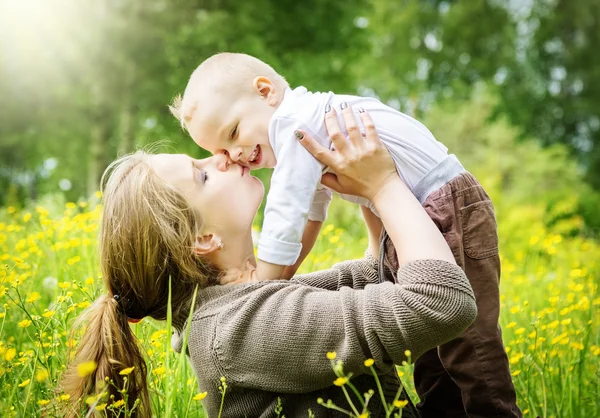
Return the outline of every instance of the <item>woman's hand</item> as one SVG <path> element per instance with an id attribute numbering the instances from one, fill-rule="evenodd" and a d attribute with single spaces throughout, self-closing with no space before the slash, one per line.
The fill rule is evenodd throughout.
<path id="1" fill-rule="evenodd" d="M 342 112 L 349 138 L 345 137 L 339 125 L 336 111 L 332 109 L 325 114 L 326 127 L 333 143 L 334 152 L 318 144 L 307 132 L 302 132 L 297 136 L 306 149 L 319 161 L 330 168 L 333 173 L 328 173 L 322 176 L 322 184 L 340 193 L 356 195 L 372 200 L 384 187 L 390 180 L 399 179 L 393 160 L 389 153 L 380 140 L 372 120 L 367 112 L 359 110 L 359 114 L 365 129 L 365 136 L 362 136 L 358 123 L 350 106 L 346 106 Z"/>

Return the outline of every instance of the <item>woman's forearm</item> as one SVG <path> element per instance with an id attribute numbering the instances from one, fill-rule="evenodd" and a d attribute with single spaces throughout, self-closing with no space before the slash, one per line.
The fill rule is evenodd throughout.
<path id="1" fill-rule="evenodd" d="M 433 259 L 443 260 L 455 264 L 455 260 L 453 255 L 442 235 L 418 201 L 412 194 L 406 185 L 397 177 L 385 184 L 382 188 L 372 199 L 387 232 L 396 248 L 399 264 L 401 265 L 414 260 Z"/>

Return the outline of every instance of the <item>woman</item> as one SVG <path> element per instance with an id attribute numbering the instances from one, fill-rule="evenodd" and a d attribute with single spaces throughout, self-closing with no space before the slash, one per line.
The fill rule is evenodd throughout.
<path id="1" fill-rule="evenodd" d="M 203 404 L 209 416 L 216 416 L 221 398 L 218 388 L 220 376 L 226 377 L 228 386 L 223 416 L 274 416 L 279 397 L 285 417 L 306 416 L 309 408 L 315 416 L 337 416 L 317 403 L 317 398 L 332 399 L 336 405 L 348 408 L 343 392 L 332 384 L 335 377 L 325 353 L 334 350 L 361 393 L 376 388 L 376 382 L 362 362 L 373 357 L 388 403 L 392 400 L 400 384 L 393 366 L 405 360 L 405 350 L 410 350 L 414 357 L 458 335 L 475 319 L 476 307 L 470 285 L 432 221 L 396 174 L 393 161 L 381 143 L 368 115 L 361 113 L 367 135 L 341 136 L 336 116 L 326 118 L 336 153 L 322 148 L 305 133 L 302 144 L 337 175 L 325 175 L 322 182 L 338 191 L 366 197 L 374 203 L 398 255 L 397 283 L 379 283 L 378 249 L 369 248 L 365 259 L 341 263 L 326 271 L 298 276 L 289 281 L 255 282 L 251 224 L 263 197 L 263 185 L 242 166 L 232 164 L 222 155 L 198 161 L 184 155 L 152 155 L 137 153 L 113 163 L 104 190 L 104 212 L 100 238 L 102 272 L 108 291 L 89 308 L 89 325 L 62 385 L 77 407 L 82 402 L 77 400 L 96 390 L 96 383 L 108 377 L 122 388 L 121 368 L 135 366 L 129 382 L 129 403 L 139 398 L 138 416 L 150 416 L 145 364 L 128 323 L 148 316 L 158 320 L 166 319 L 169 277 L 171 281 L 173 324 L 180 331 L 190 311 L 193 291 L 199 287 L 189 335 L 188 354 L 198 377 L 200 390 L 209 392 Z M 82 379 L 74 372 L 79 362 L 94 360 L 99 366 L 93 375 Z M 381 401 L 375 395 L 370 402 L 371 417 L 383 416 Z M 349 107 L 341 113 L 348 123 L 354 116 Z"/>

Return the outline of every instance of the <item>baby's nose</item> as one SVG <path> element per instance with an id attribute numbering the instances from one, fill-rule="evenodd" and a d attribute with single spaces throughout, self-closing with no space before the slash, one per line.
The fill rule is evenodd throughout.
<path id="1" fill-rule="evenodd" d="M 228 170 L 229 166 L 234 163 L 229 157 L 227 154 L 223 153 L 221 154 L 217 154 L 213 157 L 215 157 L 215 162 L 216 168 L 220 171 L 224 172 Z"/>
<path id="2" fill-rule="evenodd" d="M 232 161 L 237 162 L 240 160 L 243 154 L 242 148 L 240 147 L 235 147 L 237 148 L 233 148 L 228 151 L 228 154 Z"/>

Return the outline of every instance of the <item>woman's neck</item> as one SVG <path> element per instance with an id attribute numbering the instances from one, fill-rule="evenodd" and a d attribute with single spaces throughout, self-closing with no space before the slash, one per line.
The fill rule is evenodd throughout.
<path id="1" fill-rule="evenodd" d="M 223 237 L 223 249 L 214 253 L 214 257 L 212 261 L 223 271 L 222 279 L 220 280 L 221 284 L 236 283 L 248 281 L 252 281 L 253 273 L 256 267 L 256 261 L 254 253 L 254 248 L 252 240 L 251 228 L 247 233 L 233 237 Z"/>

